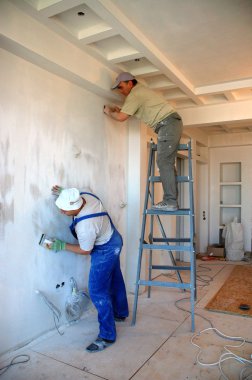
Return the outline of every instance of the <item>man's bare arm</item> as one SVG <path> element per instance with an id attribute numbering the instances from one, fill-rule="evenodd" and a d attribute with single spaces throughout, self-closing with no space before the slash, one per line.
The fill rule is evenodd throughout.
<path id="1" fill-rule="evenodd" d="M 122 122 L 126 120 L 131 116 L 127 114 L 121 112 L 120 108 L 115 106 L 116 107 L 111 107 L 107 105 L 105 105 L 104 108 L 104 113 L 108 116 L 115 120 Z"/>
<path id="2" fill-rule="evenodd" d="M 66 250 L 67 250 L 77 254 L 86 255 L 90 254 L 92 251 L 93 250 L 87 251 L 82 250 L 78 244 L 74 244 L 66 243 L 65 251 Z"/>

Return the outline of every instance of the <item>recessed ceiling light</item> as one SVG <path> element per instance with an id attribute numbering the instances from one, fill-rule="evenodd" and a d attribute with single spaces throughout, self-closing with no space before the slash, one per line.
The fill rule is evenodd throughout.
<path id="1" fill-rule="evenodd" d="M 76 14 L 79 16 L 84 16 L 86 14 L 84 12 L 80 11 Z"/>

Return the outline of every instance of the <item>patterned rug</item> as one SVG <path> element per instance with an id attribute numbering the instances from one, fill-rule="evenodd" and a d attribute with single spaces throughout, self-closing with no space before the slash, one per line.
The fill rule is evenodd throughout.
<path id="1" fill-rule="evenodd" d="M 213 311 L 225 313 L 245 316 L 252 317 L 252 265 L 236 265 L 230 275 L 227 279 L 223 285 L 215 295 L 205 307 L 207 309 Z"/>

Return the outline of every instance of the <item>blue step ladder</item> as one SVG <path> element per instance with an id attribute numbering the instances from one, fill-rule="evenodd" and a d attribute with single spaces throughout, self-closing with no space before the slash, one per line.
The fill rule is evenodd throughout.
<path id="1" fill-rule="evenodd" d="M 151 296 L 151 286 L 179 288 L 183 291 L 190 290 L 191 320 L 191 331 L 195 332 L 195 317 L 194 308 L 196 297 L 196 262 L 194 242 L 195 227 L 194 218 L 193 176 L 192 175 L 192 157 L 191 140 L 186 144 L 180 144 L 177 153 L 184 152 L 188 158 L 188 176 L 177 176 L 176 179 L 179 186 L 188 183 L 189 208 L 178 209 L 177 211 L 171 211 L 155 210 L 150 207 L 154 205 L 154 197 L 155 183 L 161 182 L 160 177 L 155 175 L 155 161 L 157 149 L 157 145 L 151 141 L 150 148 L 146 188 L 145 198 L 143 211 L 141 235 L 140 240 L 137 272 L 133 311 L 132 321 L 131 325 L 135 325 L 136 321 L 137 309 L 139 290 L 139 286 L 148 286 L 148 298 Z M 168 237 L 162 222 L 165 216 L 182 218 L 183 217 L 189 218 L 189 228 L 188 237 Z M 152 270 L 162 270 L 175 271 L 177 276 L 177 282 L 173 282 L 155 281 L 152 277 Z M 153 265 L 153 252 L 163 250 L 168 252 L 172 265 Z M 145 249 L 149 254 L 148 280 L 141 279 L 141 270 L 142 256 Z M 174 256 L 177 252 L 189 252 L 190 256 L 190 262 L 186 265 L 182 266 L 178 265 Z M 190 271 L 190 282 L 183 282 L 180 271 Z M 154 230 L 157 230 L 155 221 L 162 237 L 154 237 Z M 146 230 L 148 225 L 149 233 L 148 238 L 149 242 L 145 241 Z"/>

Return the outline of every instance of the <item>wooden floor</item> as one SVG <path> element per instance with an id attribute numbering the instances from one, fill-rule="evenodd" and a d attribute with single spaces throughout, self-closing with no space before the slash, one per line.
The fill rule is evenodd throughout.
<path id="1" fill-rule="evenodd" d="M 226 280 L 224 284 L 206 306 L 207 309 L 210 310 L 224 312 L 232 314 L 239 314 L 245 316 L 252 317 L 252 266 L 246 266 L 236 265 L 233 269 L 230 275 Z M 250 310 L 245 310 L 247 305 Z"/>

